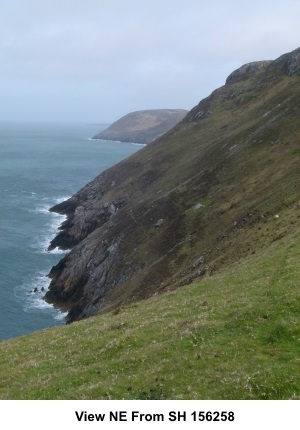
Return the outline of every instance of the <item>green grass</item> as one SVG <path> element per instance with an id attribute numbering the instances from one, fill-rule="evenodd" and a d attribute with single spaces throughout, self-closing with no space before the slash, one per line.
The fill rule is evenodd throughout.
<path id="1" fill-rule="evenodd" d="M 224 269 L 215 275 L 174 291 L 162 294 L 105 315 L 98 316 L 62 327 L 50 329 L 0 343 L 0 399 L 300 399 L 300 301 L 299 278 L 300 238 L 295 233 L 274 242 L 270 247 Z"/>

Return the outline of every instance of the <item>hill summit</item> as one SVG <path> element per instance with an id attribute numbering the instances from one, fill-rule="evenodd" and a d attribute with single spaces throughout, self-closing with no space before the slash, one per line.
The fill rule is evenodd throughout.
<path id="1" fill-rule="evenodd" d="M 235 71 L 228 77 L 225 85 L 215 91 L 190 111 L 180 123 L 149 145 L 122 162 L 105 171 L 68 200 L 52 208 L 55 212 L 66 214 L 68 218 L 49 248 L 72 249 L 50 272 L 51 283 L 45 299 L 67 310 L 69 322 L 111 310 L 117 310 L 124 305 L 207 278 L 222 268 L 242 263 L 249 257 L 258 252 L 267 252 L 272 243 L 299 233 L 300 181 L 299 159 L 300 151 L 300 48 L 275 60 L 247 64 Z"/>
<path id="2" fill-rule="evenodd" d="M 189 112 L 182 109 L 155 109 L 153 110 L 143 110 L 129 113 L 115 122 L 106 129 L 94 136 L 93 139 L 100 139 L 116 141 L 148 144 L 153 141 L 172 128 L 185 117 L 184 116 Z"/>

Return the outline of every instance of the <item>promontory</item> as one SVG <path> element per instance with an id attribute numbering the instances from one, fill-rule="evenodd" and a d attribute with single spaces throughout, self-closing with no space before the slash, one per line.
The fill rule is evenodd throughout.
<path id="1" fill-rule="evenodd" d="M 92 138 L 97 139 L 147 144 L 153 141 L 165 133 L 172 128 L 184 118 L 189 111 L 182 109 L 151 109 L 132 112 L 122 117 L 109 126 L 108 128 L 100 132 Z"/>

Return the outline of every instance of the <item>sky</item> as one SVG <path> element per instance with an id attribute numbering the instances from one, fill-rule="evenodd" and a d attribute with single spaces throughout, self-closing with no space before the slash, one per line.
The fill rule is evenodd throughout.
<path id="1" fill-rule="evenodd" d="M 78 122 L 103 124 L 112 122 L 130 112 L 143 109 L 176 108 L 191 109 L 214 90 L 224 84 L 227 76 L 241 65 L 253 61 L 274 59 L 285 53 L 300 47 L 300 0 L 294 0 L 179 0 L 0 0 L 0 121 Z"/>

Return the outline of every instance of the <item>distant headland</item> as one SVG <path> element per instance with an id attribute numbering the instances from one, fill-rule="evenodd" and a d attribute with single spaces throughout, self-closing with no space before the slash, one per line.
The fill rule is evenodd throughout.
<path id="1" fill-rule="evenodd" d="M 171 129 L 185 117 L 188 111 L 183 109 L 154 109 L 150 110 L 144 110 L 132 112 L 122 117 L 107 128 L 94 136 L 93 139 L 98 139 L 146 144 L 150 143 Z"/>

